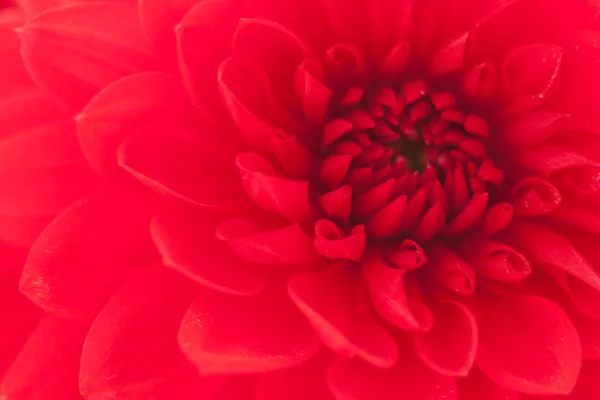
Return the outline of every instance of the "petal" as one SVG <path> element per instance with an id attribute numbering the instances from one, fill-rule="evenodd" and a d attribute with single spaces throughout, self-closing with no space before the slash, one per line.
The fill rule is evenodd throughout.
<path id="1" fill-rule="evenodd" d="M 294 265 L 306 267 L 314 265 L 321 258 L 314 247 L 313 241 L 302 229 L 297 223 L 277 229 L 267 229 L 263 230 L 247 220 L 227 220 L 220 225 L 217 230 L 217 236 L 222 240 L 227 242 L 238 256 L 247 261 L 254 263 L 270 265 Z"/>
<path id="2" fill-rule="evenodd" d="M 117 160 L 119 165 L 145 185 L 159 192 L 193 204 L 213 208 L 228 207 L 238 199 L 243 193 L 239 180 L 231 167 L 225 168 L 220 164 L 224 161 L 204 147 L 202 141 L 188 131 L 176 125 L 153 125 L 141 128 L 126 137 L 117 150 Z"/>
<path id="3" fill-rule="evenodd" d="M 458 394 L 454 379 L 440 375 L 432 371 L 418 360 L 411 350 L 407 350 L 403 355 L 398 364 L 391 368 L 383 370 L 371 366 L 359 360 L 354 360 L 338 358 L 332 364 L 328 372 L 328 378 L 330 386 L 337 400 L 370 400 L 374 399 L 383 400 L 405 399 L 416 400 L 458 400 Z"/>
<path id="4" fill-rule="evenodd" d="M 482 194 L 477 194 L 472 197 L 462 211 L 451 220 L 446 226 L 443 231 L 443 234 L 449 236 L 455 236 L 463 232 L 472 226 L 482 218 L 486 210 L 489 196 L 488 193 L 480 193 Z"/>
<path id="5" fill-rule="evenodd" d="M 600 319 L 592 318 L 575 311 L 572 311 L 570 316 L 577 330 L 580 337 L 583 358 L 590 359 L 600 360 Z"/>
<path id="6" fill-rule="evenodd" d="M 307 399 L 320 400 L 335 400 L 329 389 L 326 378 L 327 369 L 330 361 L 330 356 L 324 353 L 315 355 L 307 362 L 297 367 L 260 375 L 255 394 L 254 400 L 277 400 L 281 399 L 292 400 L 303 400 Z"/>
<path id="7" fill-rule="evenodd" d="M 433 243 L 426 248 L 428 259 L 428 267 L 431 268 L 432 277 L 448 289 L 458 294 L 464 295 L 473 293 L 476 286 L 476 271 L 471 265 L 464 260 L 451 248 L 441 243 Z"/>
<path id="8" fill-rule="evenodd" d="M 185 127 L 192 127 L 193 115 L 194 111 L 181 83 L 176 77 L 156 72 L 144 72 L 129 76 L 118 81 L 101 91 L 86 107 L 76 119 L 78 134 L 81 146 L 90 165 L 97 173 L 103 176 L 114 177 L 124 173 L 117 164 L 117 149 L 125 137 L 141 126 L 156 123 L 176 124 Z"/>
<path id="9" fill-rule="evenodd" d="M 269 288 L 258 296 L 246 298 L 232 296 L 208 290 L 201 290 L 183 318 L 179 334 L 179 343 L 184 353 L 197 368 L 201 375 L 211 375 L 245 373 L 264 373 L 298 365 L 313 356 L 318 349 L 319 341 L 306 322 L 287 297 L 279 288 Z"/>
<path id="10" fill-rule="evenodd" d="M 600 277 L 589 263 L 566 238 L 559 233 L 545 226 L 532 222 L 518 222 L 511 225 L 502 235 L 504 241 L 520 251 L 533 264 L 543 268 L 549 266 L 566 272 L 579 279 L 592 287 L 596 290 L 600 290 Z"/>
<path id="11" fill-rule="evenodd" d="M 217 71 L 222 61 L 230 55 L 234 32 L 242 12 L 236 1 L 230 0 L 207 0 L 198 2 L 184 17 L 175 30 L 177 38 L 177 52 L 180 71 L 187 89 L 194 103 L 204 110 L 222 110 L 218 92 L 217 79 Z M 212 40 L 205 40 L 208 36 Z"/>
<path id="12" fill-rule="evenodd" d="M 431 328 L 433 321 L 433 316 L 429 308 L 420 301 L 414 294 L 415 289 L 414 280 L 407 280 L 406 274 L 408 270 L 395 268 L 384 262 L 379 256 L 371 255 L 362 262 L 362 273 L 369 287 L 372 302 L 379 315 L 387 321 L 401 329 L 415 331 L 425 331 Z"/>
<path id="13" fill-rule="evenodd" d="M 532 147 L 540 144 L 557 132 L 559 128 L 557 125 L 567 117 L 565 114 L 540 112 L 529 112 L 509 121 L 502 127 L 501 138 L 509 145 L 517 147 Z"/>
<path id="14" fill-rule="evenodd" d="M 55 219 L 45 230 L 31 248 L 20 283 L 20 290 L 32 301 L 47 312 L 63 317 L 87 319 L 95 315 L 129 272 L 155 254 L 147 230 L 151 215 L 143 204 L 146 199 L 121 193 L 98 191 L 74 203 Z"/>
<path id="15" fill-rule="evenodd" d="M 234 295 L 256 295 L 264 288 L 266 279 L 265 272 L 263 267 L 243 260 L 233 253 L 227 244 L 217 239 L 216 230 L 220 221 L 211 214 L 195 208 L 186 207 L 162 211 L 154 218 L 151 225 L 151 235 L 163 259 L 163 263 L 202 285 L 226 293 Z"/>
<path id="16" fill-rule="evenodd" d="M 154 69 L 156 62 L 142 35 L 135 6 L 124 4 L 106 2 L 69 5 L 51 10 L 38 15 L 27 23 L 18 33 L 20 37 L 23 58 L 34 81 L 41 87 L 58 98 L 73 112 L 77 112 L 102 88 L 118 79 L 135 72 Z"/>
<path id="17" fill-rule="evenodd" d="M 566 313 L 559 306 L 547 299 L 536 296 L 504 295 L 489 295 L 480 299 L 482 318 L 479 325 L 480 341 L 477 364 L 488 377 L 497 383 L 510 389 L 525 393 L 544 395 L 557 394 L 569 394 L 575 385 L 581 366 L 581 349 L 579 337 L 576 329 Z"/>
<path id="18" fill-rule="evenodd" d="M 494 383 L 476 368 L 475 367 L 467 379 L 457 381 L 461 400 L 519 400 L 520 398 L 518 393 Z"/>
<path id="19" fill-rule="evenodd" d="M 367 241 L 363 225 L 358 225 L 354 226 L 348 236 L 344 237 L 334 222 L 326 219 L 320 219 L 315 225 L 315 248 L 324 256 L 331 259 L 344 259 L 356 261 L 360 260 L 364 251 Z"/>
<path id="20" fill-rule="evenodd" d="M 366 301 L 365 296 L 359 296 L 361 288 L 351 271 L 331 265 L 326 271 L 317 273 L 298 275 L 291 279 L 288 288 L 292 300 L 301 311 L 308 319 L 323 341 L 333 350 L 345 356 L 357 356 L 376 366 L 383 367 L 389 367 L 397 361 L 397 349 L 392 339 L 384 329 L 379 326 L 367 312 L 365 305 Z"/>
<path id="21" fill-rule="evenodd" d="M 83 345 L 79 382 L 82 395 L 88 400 L 98 400 L 110 398 L 126 398 L 130 400 L 157 399 L 196 399 L 220 383 L 219 379 L 199 377 L 195 369 L 183 356 L 176 340 L 181 319 L 193 298 L 193 285 L 157 263 L 142 268 L 122 285 L 94 320 Z"/>
<path id="22" fill-rule="evenodd" d="M 175 28 L 181 21 L 185 15 L 200 0 L 140 0 L 138 3 L 138 9 L 140 17 L 141 27 L 144 34 L 157 50 L 166 57 L 175 58 L 176 47 Z"/>
<path id="23" fill-rule="evenodd" d="M 241 173 L 244 188 L 252 200 L 265 210 L 274 211 L 282 215 L 292 222 L 307 221 L 313 214 L 309 201 L 309 181 L 294 181 L 278 175 L 268 160 L 256 153 L 242 153 L 237 158 L 237 165 Z"/>
<path id="24" fill-rule="evenodd" d="M 478 344 L 477 324 L 475 318 L 469 309 L 461 303 L 455 302 L 445 302 L 432 307 L 433 317 L 433 326 L 429 331 L 415 333 L 415 348 L 422 361 L 434 371 L 446 376 L 467 376 L 474 362 Z"/>
<path id="25" fill-rule="evenodd" d="M 549 45 L 537 44 L 523 46 L 514 50 L 505 59 L 502 68 L 502 90 L 507 101 L 510 112 L 521 112 L 538 105 L 555 92 L 558 86 L 560 77 L 560 69 L 563 55 L 563 51 L 560 47 Z"/>
<path id="26" fill-rule="evenodd" d="M 549 214 L 556 210 L 560 205 L 562 201 L 562 197 L 560 191 L 553 185 L 549 182 L 541 178 L 526 178 L 516 183 L 512 190 L 514 199 L 513 204 L 516 216 L 537 216 Z"/>
<path id="27" fill-rule="evenodd" d="M 313 60 L 307 59 L 296 70 L 294 76 L 294 91 L 296 95 L 300 100 L 303 106 L 303 111 L 306 117 L 310 122 L 319 123 L 322 121 L 326 114 L 329 103 L 334 92 L 322 82 L 323 76 L 323 68 L 318 60 Z M 322 136 L 326 137 L 324 133 Z"/>
<path id="28" fill-rule="evenodd" d="M 53 400 L 81 400 L 77 384 L 77 376 L 82 344 L 89 325 L 59 319 L 53 316 L 47 316 L 40 323 L 28 339 L 17 358 L 5 375 L 0 390 L 0 397 L 17 400 L 30 400 L 34 398 Z"/>

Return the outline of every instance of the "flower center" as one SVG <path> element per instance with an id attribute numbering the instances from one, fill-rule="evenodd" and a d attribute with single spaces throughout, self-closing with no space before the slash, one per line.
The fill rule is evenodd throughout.
<path id="1" fill-rule="evenodd" d="M 352 226 L 363 224 L 368 235 L 379 240 L 401 236 L 425 242 L 440 234 L 455 235 L 476 224 L 483 215 L 489 200 L 489 193 L 503 183 L 504 173 L 495 166 L 488 153 L 488 126 L 486 121 L 478 115 L 464 112 L 459 108 L 453 95 L 446 92 L 431 92 L 423 81 L 410 81 L 396 89 L 385 87 L 370 92 L 358 87 L 348 89 L 332 102 L 330 109 L 332 117 L 323 128 L 321 138 L 322 159 L 318 177 L 321 194 L 319 201 L 325 215 L 337 224 Z"/>

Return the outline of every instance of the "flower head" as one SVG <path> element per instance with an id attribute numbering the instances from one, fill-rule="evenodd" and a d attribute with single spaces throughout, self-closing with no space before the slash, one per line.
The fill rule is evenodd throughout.
<path id="1" fill-rule="evenodd" d="M 9 293 L 23 303 L 22 310 L 5 318 L 26 321 L 9 348 L 23 347 L 5 373 L 0 394 L 8 399 L 256 399 L 523 399 L 549 395 L 581 400 L 599 397 L 592 378 L 600 371 L 600 256 L 596 243 L 600 229 L 600 144 L 599 5 L 593 0 L 303 0 L 129 0 L 98 2 L 22 0 L 20 13 L 0 21 L 0 51 L 8 63 L 0 68 L 0 120 L 4 126 L 0 144 L 0 236 L 12 258 L 9 277 L 20 275 L 19 291 L 47 315 L 25 303 L 8 277 Z M 37 386 L 48 373 L 52 383 Z"/>

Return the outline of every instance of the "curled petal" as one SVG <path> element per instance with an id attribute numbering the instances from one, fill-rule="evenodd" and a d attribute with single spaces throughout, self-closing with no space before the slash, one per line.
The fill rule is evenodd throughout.
<path id="1" fill-rule="evenodd" d="M 274 288 L 265 291 L 257 296 L 245 298 L 232 296 L 207 289 L 202 289 L 183 317 L 178 337 L 179 344 L 183 352 L 196 367 L 201 375 L 214 375 L 244 373 L 263 373 L 294 366 L 306 361 L 315 354 L 319 346 L 319 340 L 303 317 L 289 300 L 284 292 Z"/>
<path id="2" fill-rule="evenodd" d="M 412 292 L 418 291 L 418 287 L 410 281 L 406 281 L 407 269 L 397 269 L 392 267 L 376 255 L 369 255 L 362 263 L 362 273 L 369 287 L 372 301 L 375 308 L 381 317 L 401 329 L 415 331 L 427 331 L 433 325 L 433 316 L 429 308 L 420 301 L 419 297 Z"/>
<path id="3" fill-rule="evenodd" d="M 528 277 L 531 273 L 532 269 L 530 264 L 526 257 L 514 249 L 501 242 L 486 239 L 468 238 L 460 248 L 461 254 L 475 267 L 477 272 L 487 278 L 506 283 L 512 283 L 520 281 Z"/>
<path id="4" fill-rule="evenodd" d="M 120 78 L 139 71 L 152 69 L 156 62 L 141 32 L 136 7 L 130 4 L 121 4 L 113 2 L 100 2 L 65 5 L 43 13 L 30 20 L 18 33 L 21 38 L 22 54 L 31 76 L 37 84 L 58 98 L 73 112 L 79 112 L 90 98 L 102 88 Z"/>
<path id="5" fill-rule="evenodd" d="M 455 252 L 447 246 L 440 243 L 434 243 L 426 249 L 429 260 L 428 263 L 432 269 L 433 277 L 440 283 L 453 292 L 460 294 L 471 294 L 475 289 L 476 274 L 474 268 L 464 260 Z"/>
<path id="6" fill-rule="evenodd" d="M 348 220 L 350 216 L 352 203 L 352 186 L 344 185 L 319 197 L 319 203 L 327 216 L 331 218 L 338 218 L 344 221 Z"/>
<path id="7" fill-rule="evenodd" d="M 326 257 L 332 259 L 346 259 L 355 261 L 359 261 L 362 255 L 366 245 L 366 237 L 363 225 L 358 225 L 352 228 L 348 236 L 344 236 L 336 225 L 331 220 L 318 220 L 315 226 L 315 246 L 318 252 Z"/>
<path id="8" fill-rule="evenodd" d="M 498 203 L 488 209 L 484 217 L 483 224 L 483 228 L 485 233 L 490 236 L 506 228 L 511 222 L 514 216 L 514 208 L 511 204 L 507 203 Z"/>
<path id="9" fill-rule="evenodd" d="M 575 385 L 581 366 L 581 349 L 579 337 L 576 329 L 566 313 L 559 306 L 547 299 L 535 296 L 507 295 L 490 295 L 481 299 L 480 343 L 477 364 L 488 377 L 497 383 L 510 389 L 525 393 L 542 395 L 561 394 L 569 394 Z"/>
<path id="10" fill-rule="evenodd" d="M 302 103 L 304 113 L 308 121 L 314 123 L 318 123 L 322 121 L 325 116 L 333 91 L 322 82 L 323 72 L 323 67 L 318 61 L 309 59 L 304 61 L 296 70 L 294 76 L 294 83 L 295 93 Z"/>
<path id="11" fill-rule="evenodd" d="M 447 376 L 468 376 L 475 359 L 478 342 L 477 324 L 475 318 L 469 309 L 461 303 L 455 302 L 445 302 L 432 307 L 434 322 L 432 328 L 426 332 L 420 332 L 415 335 L 415 349 L 423 362 L 435 371 Z"/>
<path id="12" fill-rule="evenodd" d="M 320 259 L 312 240 L 296 223 L 279 229 L 265 230 L 259 228 L 251 222 L 243 220 L 226 220 L 217 230 L 217 236 L 228 243 L 236 254 L 243 259 L 254 263 L 272 265 L 283 264 L 305 266 L 312 265 Z"/>
<path id="13" fill-rule="evenodd" d="M 385 329 L 376 324 L 371 315 L 366 314 L 366 299 L 359 295 L 359 283 L 347 270 L 330 265 L 330 268 L 322 272 L 311 274 L 298 275 L 292 278 L 288 286 L 288 290 L 292 300 L 311 323 L 322 339 L 333 351 L 345 356 L 357 356 L 371 364 L 381 367 L 391 367 L 397 360 L 397 350 L 396 345 Z"/>
<path id="14" fill-rule="evenodd" d="M 278 176 L 274 169 L 267 159 L 255 153 L 243 153 L 238 156 L 237 161 L 237 165 L 240 170 L 244 187 L 250 198 L 262 208 L 266 210 L 274 211 L 282 215 L 292 222 L 304 221 L 310 218 L 312 214 L 308 196 L 309 182 L 303 181 L 295 181 Z"/>
<path id="15" fill-rule="evenodd" d="M 427 256 L 425 251 L 419 244 L 414 241 L 409 239 L 405 239 L 401 243 L 392 245 L 390 247 L 386 253 L 386 260 L 399 269 L 413 270 L 417 269 L 426 264 L 427 260 Z"/>
<path id="16" fill-rule="evenodd" d="M 513 204 L 516 216 L 537 216 L 549 214 L 558 208 L 562 201 L 562 197 L 560 191 L 549 182 L 540 178 L 529 178 L 519 181 L 513 188 Z"/>
<path id="17" fill-rule="evenodd" d="M 472 68 L 466 72 L 463 79 L 462 88 L 463 92 L 473 99 L 484 100 L 488 100 L 494 97 L 498 90 L 498 74 L 492 63 L 482 63 Z"/>

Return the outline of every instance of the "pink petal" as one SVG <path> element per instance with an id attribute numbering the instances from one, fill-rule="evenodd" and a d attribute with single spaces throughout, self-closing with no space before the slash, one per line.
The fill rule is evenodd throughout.
<path id="1" fill-rule="evenodd" d="M 222 109 L 218 93 L 217 76 L 217 71 L 222 61 L 230 55 L 233 35 L 241 14 L 240 6 L 231 0 L 208 0 L 197 2 L 184 17 L 176 28 L 178 63 L 184 83 L 194 103 L 202 109 L 213 111 Z M 205 40 L 208 36 L 212 40 Z"/>
<path id="2" fill-rule="evenodd" d="M 536 296 L 506 295 L 489 295 L 481 299 L 480 344 L 478 353 L 477 364 L 490 379 L 501 385 L 519 392 L 542 395 L 559 394 L 569 394 L 575 385 L 581 366 L 581 349 L 579 337 L 576 329 L 566 313 L 559 306 L 547 299 Z"/>
<path id="3" fill-rule="evenodd" d="M 20 37 L 23 58 L 34 81 L 41 87 L 58 98 L 73 112 L 79 112 L 91 98 L 102 88 L 118 79 L 133 73 L 154 68 L 155 60 L 143 37 L 141 32 L 136 8 L 132 5 L 105 2 L 97 3 L 68 5 L 40 14 L 28 22 L 18 33 Z"/>
<path id="4" fill-rule="evenodd" d="M 162 256 L 165 265 L 183 274 L 187 277 L 209 288 L 233 295 L 256 295 L 264 289 L 266 279 L 265 272 L 262 266 L 250 263 L 241 259 L 222 241 L 217 239 L 216 230 L 220 221 L 209 213 L 190 207 L 182 207 L 161 212 L 153 219 L 150 229 L 153 240 Z"/>
<path id="5" fill-rule="evenodd" d="M 193 297 L 193 285 L 158 263 L 141 269 L 123 284 L 95 319 L 84 342 L 79 377 L 81 393 L 88 400 L 100 400 L 112 397 L 139 400 L 152 398 L 157 400 L 178 399 L 196 399 L 221 383 L 219 378 L 201 378 L 184 357 L 177 344 L 177 332 L 182 318 Z"/>
<path id="6" fill-rule="evenodd" d="M 318 349 L 319 341 L 309 326 L 284 293 L 276 289 L 269 289 L 255 297 L 241 298 L 207 290 L 201 290 L 183 318 L 179 334 L 179 344 L 185 354 L 202 375 L 211 375 L 245 373 L 264 373 L 298 365 L 310 358 Z"/>
<path id="7" fill-rule="evenodd" d="M 389 367 L 397 361 L 397 351 L 395 343 L 386 331 L 376 323 L 366 309 L 366 299 L 360 295 L 361 288 L 357 280 L 351 276 L 351 271 L 335 266 L 331 266 L 323 272 L 299 275 L 292 278 L 288 286 L 289 293 L 293 301 L 300 310 L 308 319 L 323 341 L 334 351 L 345 356 L 357 356 L 376 366 L 383 367 Z"/>
<path id="8" fill-rule="evenodd" d="M 446 302 L 432 307 L 433 317 L 433 326 L 429 331 L 415 333 L 415 348 L 422 361 L 434 371 L 446 376 L 467 376 L 474 362 L 478 344 L 477 324 L 475 318 L 469 309 L 461 303 L 455 302 Z"/>
<path id="9" fill-rule="evenodd" d="M 31 249 L 20 283 L 20 290 L 37 305 L 48 312 L 62 317 L 88 319 L 94 316 L 118 287 L 127 274 L 154 255 L 154 250 L 147 231 L 151 215 L 147 205 L 147 199 L 124 193 L 114 193 L 106 191 L 98 191 L 74 203 L 55 219 L 42 233 Z"/>
<path id="10" fill-rule="evenodd" d="M 77 378 L 82 344 L 89 325 L 66 320 L 62 320 L 52 316 L 46 316 L 28 338 L 19 355 L 5 375 L 0 388 L 0 397 L 18 400 L 44 399 L 51 400 L 82 400 L 78 389 Z"/>
<path id="11" fill-rule="evenodd" d="M 114 177 L 124 173 L 117 164 L 117 149 L 125 137 L 141 126 L 148 124 L 174 124 L 192 128 L 194 111 L 180 82 L 176 77 L 156 72 L 144 72 L 129 76 L 114 83 L 103 90 L 93 99 L 76 119 L 79 140 L 84 153 L 91 167 L 99 174 L 103 176 Z"/>

